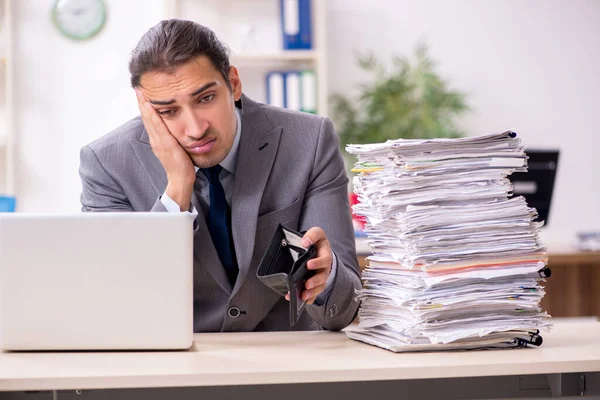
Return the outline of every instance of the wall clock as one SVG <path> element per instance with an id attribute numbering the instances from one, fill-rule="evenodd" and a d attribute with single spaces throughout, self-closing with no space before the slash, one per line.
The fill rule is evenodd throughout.
<path id="1" fill-rule="evenodd" d="M 103 0 L 56 0 L 52 7 L 52 18 L 55 25 L 62 34 L 72 39 L 79 40 L 85 40 L 94 37 L 104 27 L 106 20 L 106 7 Z"/>

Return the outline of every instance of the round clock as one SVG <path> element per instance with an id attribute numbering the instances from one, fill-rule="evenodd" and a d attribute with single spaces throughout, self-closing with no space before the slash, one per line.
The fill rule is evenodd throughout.
<path id="1" fill-rule="evenodd" d="M 83 40 L 91 38 L 97 34 L 102 28 L 106 21 L 106 7 L 103 0 L 56 0 L 52 8 L 52 18 L 57 28 L 66 36 L 72 39 L 79 40 Z"/>

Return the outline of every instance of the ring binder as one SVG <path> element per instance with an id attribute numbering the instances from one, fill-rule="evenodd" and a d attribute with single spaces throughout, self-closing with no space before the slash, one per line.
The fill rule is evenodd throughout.
<path id="1" fill-rule="evenodd" d="M 548 267 L 546 267 L 538 271 L 539 276 L 543 278 L 549 278 L 551 275 L 551 269 Z"/>

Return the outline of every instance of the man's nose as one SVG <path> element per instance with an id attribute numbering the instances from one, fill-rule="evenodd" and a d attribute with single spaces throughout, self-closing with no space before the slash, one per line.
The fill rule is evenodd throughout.
<path id="1" fill-rule="evenodd" d="M 196 139 L 200 139 L 205 134 L 209 127 L 208 121 L 200 116 L 192 112 L 191 111 L 185 121 L 186 127 L 186 136 Z"/>

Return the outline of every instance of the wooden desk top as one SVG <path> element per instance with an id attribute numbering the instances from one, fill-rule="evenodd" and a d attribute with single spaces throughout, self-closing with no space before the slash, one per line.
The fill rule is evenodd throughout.
<path id="1" fill-rule="evenodd" d="M 174 352 L 87 352 L 37 353 L 0 353 L 0 391 L 110 388 L 205 386 L 378 380 L 388 380 L 490 376 L 600 371 L 600 322 L 563 322 L 556 325 L 552 332 L 544 335 L 544 344 L 539 348 L 485 351 L 397 354 L 348 339 L 342 332 L 292 332 L 195 334 L 195 346 L 188 351 Z"/>
<path id="2" fill-rule="evenodd" d="M 554 244 L 556 245 L 548 244 L 549 263 L 548 264 L 551 268 L 553 264 L 600 264 L 600 251 L 585 251 L 579 250 L 572 246 L 562 244 Z"/>

